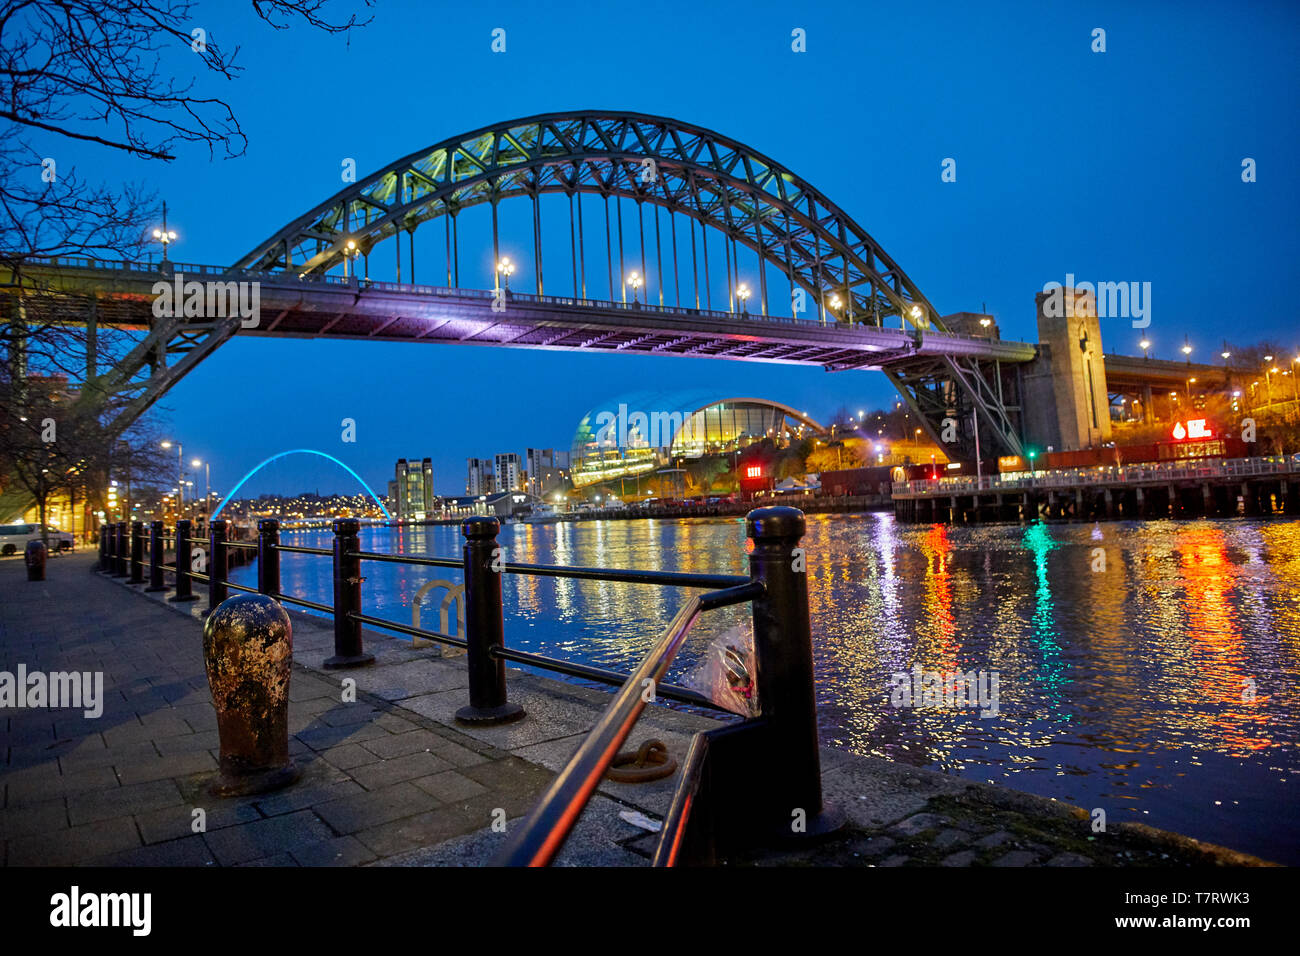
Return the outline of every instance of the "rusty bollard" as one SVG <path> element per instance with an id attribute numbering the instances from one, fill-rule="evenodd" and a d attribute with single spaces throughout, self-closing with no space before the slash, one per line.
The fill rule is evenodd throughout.
<path id="1" fill-rule="evenodd" d="M 220 777 L 211 785 L 212 794 L 222 797 L 268 792 L 289 785 L 301 776 L 288 754 L 288 695 L 292 658 L 292 631 L 289 616 L 275 600 L 261 594 L 239 594 L 222 602 L 206 617 L 203 644 L 206 671 L 217 715 L 220 744 Z"/>
<path id="2" fill-rule="evenodd" d="M 32 540 L 27 543 L 25 550 L 25 559 L 28 581 L 45 581 L 47 557 L 47 549 L 43 542 L 38 540 Z"/>

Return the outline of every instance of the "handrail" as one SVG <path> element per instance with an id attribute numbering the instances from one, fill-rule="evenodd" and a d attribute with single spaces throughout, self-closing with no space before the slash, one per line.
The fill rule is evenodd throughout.
<path id="1" fill-rule="evenodd" d="M 665 629 L 656 645 L 627 680 L 573 757 L 547 790 L 522 827 L 517 828 L 501 859 L 507 865 L 547 866 L 552 861 L 572 830 L 580 815 L 646 706 L 645 689 L 656 687 L 681 647 L 690 628 L 704 610 L 750 601 L 764 593 L 762 582 L 751 581 L 735 587 L 694 596 L 684 604 Z"/>

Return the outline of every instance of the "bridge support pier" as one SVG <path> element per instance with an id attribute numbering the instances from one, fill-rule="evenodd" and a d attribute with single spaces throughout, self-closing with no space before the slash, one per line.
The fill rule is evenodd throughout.
<path id="1" fill-rule="evenodd" d="M 1246 517 L 1251 517 L 1258 516 L 1260 512 L 1258 497 L 1254 494 L 1249 482 L 1243 482 L 1241 486 L 1241 494 L 1243 501 L 1243 511 Z"/>
<path id="2" fill-rule="evenodd" d="M 1300 514 L 1300 481 L 1290 481 L 1285 483 L 1285 488 L 1284 513 L 1290 515 Z"/>

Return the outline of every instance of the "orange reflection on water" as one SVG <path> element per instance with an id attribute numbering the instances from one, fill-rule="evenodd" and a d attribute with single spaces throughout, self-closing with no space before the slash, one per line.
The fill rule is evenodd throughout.
<path id="1" fill-rule="evenodd" d="M 953 611 L 952 580 L 949 571 L 949 561 L 952 550 L 947 525 L 933 525 L 918 545 L 927 562 L 922 603 L 922 615 L 932 623 L 932 628 L 927 630 L 925 644 L 930 656 L 929 661 L 920 661 L 925 667 L 945 673 L 956 670 L 959 645 L 956 639 L 956 623 Z M 918 653 L 923 648 L 918 640 Z"/>
<path id="2" fill-rule="evenodd" d="M 1268 698 L 1242 693 L 1247 687 L 1254 688 L 1254 678 L 1241 666 L 1245 658 L 1244 640 L 1236 622 L 1239 611 L 1234 607 L 1233 598 L 1240 570 L 1227 556 L 1224 535 L 1217 527 L 1192 527 L 1179 534 L 1177 545 L 1185 585 L 1188 631 L 1199 659 L 1197 691 L 1200 699 L 1219 705 L 1211 709 L 1210 725 L 1221 731 L 1224 743 L 1237 752 L 1267 748 L 1274 742 L 1270 737 L 1252 736 L 1246 729 L 1259 733 L 1268 720 L 1263 708 Z"/>

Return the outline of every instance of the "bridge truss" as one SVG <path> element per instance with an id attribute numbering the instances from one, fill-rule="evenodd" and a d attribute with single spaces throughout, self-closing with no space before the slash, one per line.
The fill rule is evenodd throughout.
<path id="1" fill-rule="evenodd" d="M 351 285 L 372 289 L 355 275 L 380 244 L 391 240 L 399 286 L 403 275 L 402 233 L 408 234 L 407 276 L 414 277 L 415 230 L 439 218 L 446 250 L 447 287 L 471 298 L 476 290 L 460 290 L 459 215 L 484 203 L 491 208 L 494 261 L 498 258 L 498 205 L 509 198 L 532 202 L 536 298 L 546 299 L 539 199 L 549 193 L 568 197 L 571 262 L 567 318 L 548 317 L 540 327 L 517 328 L 498 316 L 493 324 L 515 329 L 509 343 L 480 332 L 472 341 L 533 347 L 595 348 L 613 343 L 619 350 L 674 354 L 686 345 L 692 354 L 763 361 L 812 361 L 831 371 L 882 368 L 937 442 L 952 432 L 944 419 L 957 423 L 956 459 L 975 457 L 974 422 L 978 422 L 983 456 L 1021 453 L 1017 365 L 1033 348 L 1009 343 L 961 344 L 907 275 L 853 219 L 789 170 L 742 144 L 702 128 L 655 116 L 587 111 L 544 115 L 486 127 L 415 152 L 358 181 L 278 230 L 216 278 L 312 284 L 351 264 Z M 134 391 L 128 411 L 136 416 L 205 356 L 241 329 L 238 318 L 148 318 L 140 344 L 99 382 L 102 391 Z M 744 343 L 749 332 L 725 330 L 701 339 L 713 314 L 706 231 L 722 235 L 728 310 L 738 321 L 739 253 L 743 247 L 767 265 L 758 269 L 757 310 L 743 322 L 777 321 L 788 305 L 803 301 L 809 321 L 794 321 L 795 340 Z M 700 318 L 696 328 L 644 321 L 630 338 L 604 323 L 600 311 L 616 305 L 588 298 L 603 265 L 611 290 L 616 261 L 620 287 L 631 264 L 649 276 L 647 217 L 652 231 L 661 309 Z M 428 310 L 420 292 L 409 291 L 381 330 L 369 325 L 363 335 L 373 338 Z M 315 311 L 315 304 L 288 305 L 252 334 L 290 334 L 296 317 Z M 351 310 L 340 310 L 330 323 L 307 322 L 300 334 L 339 335 L 349 326 Z M 588 254 L 596 231 L 584 228 L 593 204 L 604 217 L 605 256 Z M 816 328 L 859 334 L 861 341 L 836 349 L 816 340 Z M 677 218 L 687 220 L 692 271 L 684 305 L 679 271 L 687 238 Z M 625 249 L 623 211 L 627 199 L 635 203 L 637 243 Z M 669 246 L 675 305 L 665 304 L 664 245 Z M 92 288 L 98 322 L 114 307 Z M 618 218 L 617 250 L 611 241 L 610 200 Z M 55 287 L 72 292 L 78 283 L 46 276 Z M 769 287 L 769 273 L 783 277 L 781 293 Z M 700 225 L 703 271 L 697 255 L 696 224 Z"/>

